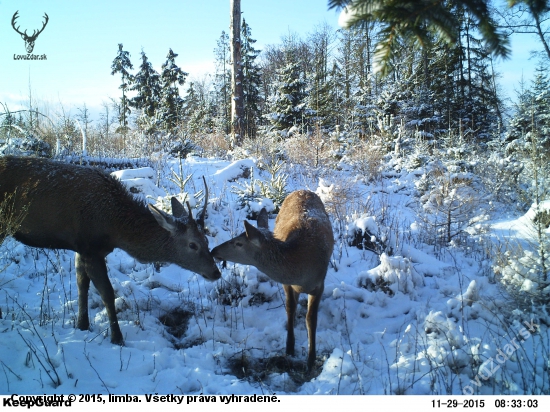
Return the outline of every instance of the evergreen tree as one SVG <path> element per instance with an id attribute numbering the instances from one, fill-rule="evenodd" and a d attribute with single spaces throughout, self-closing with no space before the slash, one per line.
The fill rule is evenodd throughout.
<path id="1" fill-rule="evenodd" d="M 330 93 L 330 97 L 331 111 L 327 118 L 327 123 L 332 124 L 336 127 L 343 127 L 346 122 L 346 117 L 349 113 L 348 107 L 349 103 L 349 99 L 346 99 L 345 72 L 340 66 L 337 61 L 333 61 L 333 63 L 327 88 Z"/>
<path id="2" fill-rule="evenodd" d="M 122 91 L 122 96 L 120 104 L 120 111 L 119 122 L 120 126 L 119 130 L 125 133 L 128 128 L 128 118 L 130 113 L 131 113 L 129 101 L 126 96 L 128 87 L 132 82 L 132 75 L 127 71 L 134 68 L 130 60 L 130 53 L 123 50 L 123 44 L 119 44 L 119 49 L 117 55 L 114 60 L 111 67 L 112 71 L 112 75 L 119 73 L 121 74 L 121 84 L 119 87 Z"/>
<path id="3" fill-rule="evenodd" d="M 548 69 L 545 65 L 541 64 L 537 67 L 535 76 L 530 89 L 521 91 L 518 97 L 514 115 L 509 125 L 507 135 L 507 140 L 513 142 L 512 146 L 517 148 L 522 151 L 531 152 L 534 144 L 539 155 L 547 160 L 550 156 L 550 80 L 547 75 Z"/>
<path id="4" fill-rule="evenodd" d="M 533 115 L 533 128 L 537 135 L 537 151 L 547 159 L 550 154 L 550 81 L 548 75 L 548 66 L 541 64 L 537 67 L 535 77 L 532 88 L 533 102 L 535 109 Z"/>
<path id="5" fill-rule="evenodd" d="M 213 117 L 214 111 L 208 95 L 208 91 L 204 84 L 202 84 L 195 82 L 190 82 L 183 103 L 183 110 L 187 131 L 193 134 L 204 132 L 205 133 L 209 133 L 213 131 Z"/>
<path id="6" fill-rule="evenodd" d="M 176 128 L 180 120 L 182 113 L 182 105 L 183 101 L 180 96 L 178 87 L 183 85 L 188 74 L 180 69 L 175 62 L 177 55 L 170 48 L 166 61 L 162 66 L 162 70 L 160 75 L 161 95 L 158 112 L 158 116 L 162 127 L 165 131 L 171 132 Z"/>
<path id="7" fill-rule="evenodd" d="M 0 103 L 1 106 L 5 113 L 0 113 L 0 118 L 2 119 L 0 125 L 0 137 L 4 139 L 11 138 L 24 137 L 25 133 L 24 131 L 24 127 L 21 127 L 22 119 L 21 113 L 19 113 L 19 122 L 15 115 L 11 112 L 9 110 L 6 104 Z"/>
<path id="8" fill-rule="evenodd" d="M 329 72 L 330 50 L 334 37 L 329 27 L 325 25 L 318 28 L 314 33 L 310 34 L 309 38 L 307 42 L 310 46 L 312 55 L 312 62 L 308 79 L 309 86 L 307 104 L 315 114 L 312 120 L 317 128 L 333 128 L 335 124 L 333 115 L 334 111 L 333 98 L 333 88 L 334 84 L 329 80 Z"/>
<path id="9" fill-rule="evenodd" d="M 391 1 L 385 0 L 329 0 L 329 7 L 347 7 L 348 17 L 346 23 L 347 27 L 360 26 L 370 22 L 377 22 L 381 25 L 380 36 L 375 57 L 379 69 L 386 75 L 395 68 L 393 64 L 396 50 L 398 51 L 403 40 L 419 45 L 429 45 L 431 37 L 435 34 L 437 39 L 445 42 L 452 47 L 458 44 L 460 37 L 460 19 L 451 9 L 458 7 L 467 11 L 475 21 L 485 46 L 489 52 L 502 57 L 507 57 L 510 52 L 508 45 L 509 41 L 499 29 L 491 16 L 488 0 L 457 0 L 450 2 L 445 1 L 419 0 L 414 1 L 400 0 Z M 533 3 L 542 4 L 545 0 L 528 0 Z"/>
<path id="10" fill-rule="evenodd" d="M 216 70 L 214 78 L 214 88 L 216 113 L 215 126 L 216 130 L 224 134 L 229 134 L 231 124 L 230 120 L 231 100 L 231 82 L 230 59 L 229 36 L 223 30 L 221 35 L 217 42 L 217 46 L 214 50 L 216 63 Z"/>
<path id="11" fill-rule="evenodd" d="M 296 54 L 295 50 L 287 50 L 286 65 L 277 71 L 278 77 L 275 94 L 271 98 L 271 111 L 268 115 L 269 120 L 276 130 L 286 130 L 294 126 L 303 126 L 307 114 L 305 98 L 306 98 L 305 87 L 305 83 Z"/>
<path id="12" fill-rule="evenodd" d="M 333 75 L 342 80 L 332 79 L 334 84 L 342 88 L 339 96 L 341 108 L 338 112 L 340 119 L 339 124 L 343 126 L 341 130 L 353 131 L 363 135 L 369 131 L 372 132 L 377 124 L 377 112 L 376 101 L 382 92 L 382 87 L 380 83 L 380 76 L 376 76 L 373 71 L 374 42 L 377 35 L 376 25 L 372 23 L 366 23 L 360 27 L 353 27 L 348 30 L 340 30 L 338 34 L 337 57 L 337 71 L 333 71 Z"/>
<path id="13" fill-rule="evenodd" d="M 137 92 L 135 97 L 130 100 L 130 105 L 135 108 L 142 110 L 144 115 L 150 118 L 154 117 L 159 106 L 160 102 L 161 89 L 160 84 L 160 76 L 154 69 L 152 65 L 149 61 L 143 49 L 141 53 L 142 61 L 139 70 L 134 77 L 133 86 L 129 89 Z"/>
<path id="14" fill-rule="evenodd" d="M 89 125 L 93 122 L 90 118 L 90 114 L 89 110 L 84 102 L 83 108 L 77 108 L 78 112 L 76 116 L 77 121 L 79 122 L 79 126 L 82 134 L 85 141 L 82 146 L 83 152 L 83 156 L 86 156 L 89 151 L 89 146 L 93 147 L 93 143 L 90 138 L 89 129 Z"/>
<path id="15" fill-rule="evenodd" d="M 260 109 L 259 105 L 261 101 L 261 79 L 260 68 L 255 61 L 260 52 L 252 47 L 257 40 L 251 39 L 251 30 L 243 18 L 241 33 L 241 45 L 243 80 L 244 119 L 244 135 L 250 137 L 255 137 L 257 128 L 257 121 L 260 117 Z"/>
<path id="16" fill-rule="evenodd" d="M 459 69 L 460 73 L 459 90 L 459 103 L 462 109 L 458 112 L 461 123 L 463 136 L 472 135 L 483 141 L 489 141 L 500 120 L 500 100 L 494 87 L 493 74 L 489 70 L 491 56 L 484 44 L 478 37 L 479 26 L 469 11 L 458 8 L 456 13 L 461 15 L 462 27 L 461 25 L 460 47 L 462 60 Z"/>

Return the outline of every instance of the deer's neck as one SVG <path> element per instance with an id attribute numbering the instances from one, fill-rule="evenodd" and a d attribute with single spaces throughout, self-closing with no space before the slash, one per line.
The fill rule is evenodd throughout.
<path id="1" fill-rule="evenodd" d="M 297 284 L 299 281 L 300 271 L 299 262 L 297 262 L 296 256 L 300 251 L 294 247 L 296 245 L 281 241 L 275 238 L 270 238 L 267 247 L 255 256 L 256 261 L 255 266 L 273 280 L 283 284 Z"/>
<path id="2" fill-rule="evenodd" d="M 133 257 L 143 263 L 164 262 L 169 261 L 172 254 L 172 245 L 170 233 L 161 227 L 150 212 L 145 206 L 136 204 L 131 211 L 120 211 L 125 214 L 122 218 L 122 229 L 117 232 L 117 241 L 115 246 L 125 251 Z"/>

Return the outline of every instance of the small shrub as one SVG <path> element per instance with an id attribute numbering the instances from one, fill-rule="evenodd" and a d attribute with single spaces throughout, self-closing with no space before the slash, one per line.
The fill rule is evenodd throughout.
<path id="1" fill-rule="evenodd" d="M 0 245 L 5 238 L 14 234 L 18 229 L 26 215 L 26 208 L 22 208 L 21 210 L 16 210 L 14 203 L 15 203 L 15 194 L 7 193 L 0 202 Z"/>

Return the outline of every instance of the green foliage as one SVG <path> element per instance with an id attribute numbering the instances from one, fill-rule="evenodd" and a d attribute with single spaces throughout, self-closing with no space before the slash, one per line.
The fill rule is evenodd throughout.
<path id="1" fill-rule="evenodd" d="M 285 166 L 285 162 L 277 162 L 270 165 L 266 165 L 266 169 L 270 176 L 268 181 L 259 180 L 254 178 L 254 168 L 251 169 L 250 180 L 242 182 L 237 182 L 237 185 L 232 188 L 232 192 L 237 195 L 240 207 L 246 210 L 248 219 L 256 219 L 257 215 L 264 206 L 269 213 L 277 213 L 288 193 L 286 189 L 287 183 L 288 175 L 282 172 L 283 167 Z M 269 202 L 264 201 L 268 198 Z"/>
<path id="2" fill-rule="evenodd" d="M 243 95 L 244 111 L 243 128 L 245 137 L 255 137 L 257 128 L 257 123 L 261 117 L 260 112 L 261 93 L 260 88 L 262 82 L 261 77 L 261 70 L 256 61 L 260 51 L 256 50 L 253 46 L 256 41 L 251 38 L 251 31 L 249 26 L 243 18 L 241 30 L 241 50 L 242 60 L 243 82 Z"/>
<path id="3" fill-rule="evenodd" d="M 507 139 L 511 143 L 509 147 L 510 152 L 518 151 L 529 154 L 534 149 L 543 160 L 550 160 L 550 81 L 547 74 L 547 66 L 541 64 L 537 69 L 534 79 L 529 89 L 520 91 L 515 108 L 515 114 L 511 120 L 508 128 Z"/>
<path id="4" fill-rule="evenodd" d="M 396 53 L 402 40 L 417 45 L 425 47 L 429 46 L 434 35 L 452 47 L 457 44 L 461 34 L 459 29 L 461 24 L 457 15 L 453 13 L 453 9 L 457 8 L 465 10 L 477 24 L 487 50 L 497 56 L 506 57 L 510 54 L 508 39 L 500 32 L 490 13 L 489 5 L 487 0 L 465 0 L 452 2 L 425 0 L 411 1 L 403 0 L 397 1 L 375 0 L 329 0 L 329 7 L 346 7 L 348 16 L 346 23 L 347 27 L 361 26 L 368 22 L 377 22 L 381 27 L 375 57 L 380 72 L 386 75 L 395 69 Z"/>
<path id="5" fill-rule="evenodd" d="M 254 177 L 254 168 L 251 168 L 249 181 L 237 182 L 237 185 L 232 187 L 232 192 L 237 195 L 240 208 L 247 210 L 247 219 L 254 219 L 259 211 L 253 211 L 253 204 L 258 202 L 262 200 L 260 196 L 260 192 Z"/>
<path id="6" fill-rule="evenodd" d="M 154 117 L 159 106 L 160 102 L 161 89 L 160 82 L 160 75 L 154 70 L 152 65 L 149 61 L 143 49 L 141 53 L 142 61 L 139 71 L 135 74 L 133 84 L 130 90 L 138 92 L 130 101 L 130 106 L 143 110 L 143 115 L 150 117 Z"/>
<path id="7" fill-rule="evenodd" d="M 0 113 L 1 118 L 0 127 L 0 137 L 5 139 L 10 138 L 17 138 L 24 137 L 25 133 L 24 128 L 24 123 L 20 113 L 18 118 L 15 114 L 11 112 L 6 104 L 1 104 L 4 111 L 3 113 Z"/>
<path id="8" fill-rule="evenodd" d="M 546 307 L 550 296 L 550 263 L 549 259 L 550 239 L 548 228 L 549 221 L 550 202 L 534 203 L 525 216 L 531 223 L 532 235 L 529 244 L 507 245 L 505 251 L 496 255 L 496 263 L 493 268 L 500 282 L 513 298 L 515 303 L 520 310 L 530 313 L 535 309 Z"/>
<path id="9" fill-rule="evenodd" d="M 185 96 L 183 100 L 183 105 L 182 109 L 186 126 L 186 130 L 190 133 L 194 134 L 203 133 L 211 133 L 214 129 L 215 107 L 204 84 L 197 82 L 190 82 Z"/>
<path id="10" fill-rule="evenodd" d="M 299 64 L 296 58 L 296 51 L 292 50 L 287 50 L 287 64 L 278 71 L 278 81 L 276 84 L 276 91 L 270 102 L 271 112 L 268 116 L 270 122 L 276 130 L 287 130 L 296 125 L 302 125 L 307 114 L 305 98 L 306 98 L 305 85 L 305 81 L 302 76 Z"/>
<path id="11" fill-rule="evenodd" d="M 120 73 L 121 75 L 121 84 L 119 87 L 122 91 L 122 96 L 120 106 L 120 115 L 119 120 L 120 126 L 120 130 L 124 132 L 127 131 L 128 125 L 128 117 L 131 112 L 130 107 L 130 103 L 126 96 L 127 91 L 133 80 L 132 75 L 127 71 L 134 68 L 130 60 L 130 56 L 129 52 L 123 50 L 123 45 L 122 43 L 118 45 L 119 49 L 117 54 L 111 66 L 111 76 Z"/>
<path id="12" fill-rule="evenodd" d="M 217 42 L 217 46 L 214 51 L 216 62 L 216 69 L 214 77 L 214 85 L 213 97 L 216 113 L 214 122 L 216 131 L 226 134 L 230 133 L 231 122 L 230 118 L 231 102 L 231 83 L 230 60 L 230 55 L 229 38 L 228 34 L 222 31 L 221 35 Z"/>
<path id="13" fill-rule="evenodd" d="M 182 86 L 185 82 L 186 77 L 188 73 L 182 71 L 175 63 L 175 59 L 178 55 L 171 50 L 170 48 L 165 62 L 162 66 L 162 70 L 160 76 L 161 92 L 158 113 L 158 118 L 162 129 L 168 132 L 173 132 L 178 125 L 182 111 L 183 101 L 179 94 L 179 90 L 178 85 Z"/>
<path id="14" fill-rule="evenodd" d="M 258 181 L 259 190 L 262 197 L 272 200 L 275 208 L 273 212 L 277 214 L 288 193 L 286 189 L 287 184 L 288 174 L 284 173 L 283 169 L 285 166 L 285 162 L 281 161 L 277 161 L 269 165 L 264 166 L 270 175 L 269 181 Z"/>

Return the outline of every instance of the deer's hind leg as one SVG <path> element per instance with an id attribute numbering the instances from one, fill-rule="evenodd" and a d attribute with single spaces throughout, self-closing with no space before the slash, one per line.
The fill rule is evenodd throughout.
<path id="1" fill-rule="evenodd" d="M 295 292 L 291 285 L 282 285 L 286 296 L 287 327 L 287 331 L 286 352 L 287 355 L 294 356 L 295 352 L 295 343 L 294 328 L 295 316 L 299 294 L 300 293 Z"/>
<path id="2" fill-rule="evenodd" d="M 316 355 L 316 331 L 317 327 L 318 311 L 324 289 L 324 284 L 319 288 L 317 288 L 313 294 L 308 295 L 308 306 L 306 318 L 306 326 L 308 334 L 308 357 L 307 366 L 309 371 L 311 371 L 315 363 Z"/>
<path id="3" fill-rule="evenodd" d="M 80 254 L 76 253 L 75 256 L 76 276 L 78 292 L 78 309 L 77 328 L 81 330 L 89 330 L 88 302 L 88 294 L 90 282 L 90 279 L 86 273 L 85 264 Z"/>

